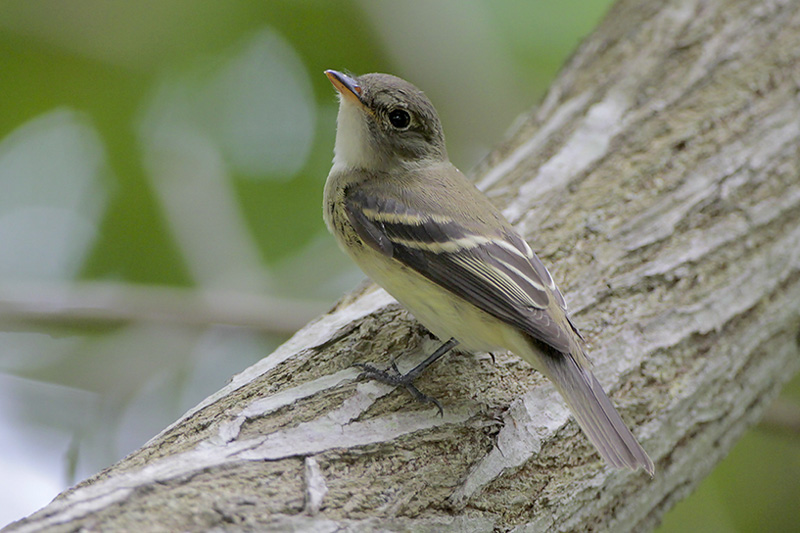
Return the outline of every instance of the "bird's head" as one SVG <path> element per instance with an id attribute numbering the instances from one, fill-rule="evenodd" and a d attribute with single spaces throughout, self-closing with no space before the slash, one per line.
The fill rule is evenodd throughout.
<path id="1" fill-rule="evenodd" d="M 409 82 L 388 74 L 369 74 L 353 77 L 334 70 L 328 70 L 324 72 L 339 93 L 340 97 L 334 163 L 349 168 L 363 168 L 371 170 L 386 170 L 407 165 L 433 163 L 447 160 L 443 130 L 437 112 L 425 94 Z"/>

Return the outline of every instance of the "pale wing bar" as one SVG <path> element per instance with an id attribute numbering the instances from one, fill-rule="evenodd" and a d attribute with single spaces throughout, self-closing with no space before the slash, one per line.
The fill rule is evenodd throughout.
<path id="1" fill-rule="evenodd" d="M 562 352 L 568 353 L 572 347 L 570 334 L 554 321 L 547 310 L 551 300 L 545 287 L 553 282 L 548 275 L 543 280 L 536 267 L 532 264 L 539 261 L 533 253 L 529 256 L 506 236 L 493 239 L 475 234 L 453 220 L 443 216 L 429 217 L 413 212 L 397 201 L 380 201 L 359 192 L 347 198 L 348 216 L 357 233 L 366 244 L 398 261 L 495 317 L 512 325 Z M 447 244 L 455 242 L 460 245 L 452 247 Z"/>

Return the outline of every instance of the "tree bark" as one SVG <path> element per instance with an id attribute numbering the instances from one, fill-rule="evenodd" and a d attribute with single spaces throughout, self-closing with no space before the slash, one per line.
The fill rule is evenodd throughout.
<path id="1" fill-rule="evenodd" d="M 657 466 L 655 476 L 606 468 L 578 428 L 552 386 L 512 354 L 455 354 L 433 367 L 417 383 L 445 405 L 442 418 L 431 405 L 414 403 L 405 391 L 357 379 L 356 361 L 385 364 L 396 357 L 402 370 L 424 358 L 437 344 L 386 293 L 370 285 L 347 296 L 329 313 L 308 325 L 270 356 L 245 371 L 129 457 L 61 495 L 44 509 L 8 527 L 8 531 L 138 530 L 167 531 L 267 529 L 293 531 L 439 531 L 648 530 L 656 526 L 664 512 L 695 487 L 760 415 L 800 364 L 800 3 L 790 0 L 687 0 L 670 2 L 622 0 L 569 61 L 540 107 L 520 121 L 512 136 L 483 162 L 473 175 L 552 269 L 587 340 L 596 375 Z"/>

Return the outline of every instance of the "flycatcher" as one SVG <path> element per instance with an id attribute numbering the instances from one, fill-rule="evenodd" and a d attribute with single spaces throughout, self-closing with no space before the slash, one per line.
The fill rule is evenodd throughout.
<path id="1" fill-rule="evenodd" d="M 490 351 L 504 348 L 521 357 L 555 384 L 591 442 L 610 465 L 654 472 L 654 464 L 626 426 L 590 369 L 582 338 L 568 315 L 565 300 L 542 262 L 499 211 L 448 159 L 443 131 L 437 112 L 424 93 L 408 82 L 387 74 L 367 74 L 355 78 L 330 69 L 325 72 L 340 96 L 333 164 L 324 189 L 324 220 L 340 246 L 366 274 L 404 305 L 420 322 L 445 343 L 423 363 L 405 375 L 393 374 L 364 365 L 370 377 L 407 388 L 421 400 L 433 401 L 413 387 L 413 379 L 432 362 L 458 344 L 470 350 Z"/>

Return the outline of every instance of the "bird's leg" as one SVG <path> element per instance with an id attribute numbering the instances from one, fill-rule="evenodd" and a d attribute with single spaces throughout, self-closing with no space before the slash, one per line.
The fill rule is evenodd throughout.
<path id="1" fill-rule="evenodd" d="M 371 365 L 359 363 L 353 365 L 362 369 L 361 377 L 376 380 L 391 385 L 397 386 L 402 385 L 419 401 L 427 403 L 433 403 L 439 411 L 439 415 L 443 415 L 443 409 L 440 403 L 434 398 L 426 395 L 417 389 L 413 382 L 425 369 L 448 352 L 459 343 L 456 339 L 452 338 L 444 343 L 427 358 L 408 372 L 401 375 L 396 365 L 393 361 L 392 364 L 392 372 L 380 370 Z"/>

